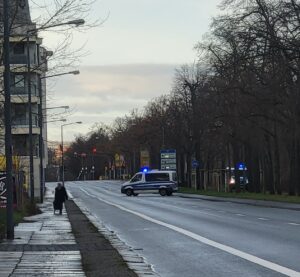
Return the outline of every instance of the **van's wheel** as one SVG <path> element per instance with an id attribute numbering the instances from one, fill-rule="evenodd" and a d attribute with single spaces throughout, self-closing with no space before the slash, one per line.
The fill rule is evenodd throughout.
<path id="1" fill-rule="evenodd" d="M 140 194 L 136 193 L 133 193 L 133 196 L 138 196 Z"/>
<path id="2" fill-rule="evenodd" d="M 129 196 L 133 195 L 133 190 L 131 189 L 126 189 L 126 195 Z"/>
<path id="3" fill-rule="evenodd" d="M 160 195 L 162 196 L 166 196 L 167 194 L 167 190 L 165 188 L 161 188 L 159 191 Z"/>
<path id="4" fill-rule="evenodd" d="M 172 196 L 172 193 L 174 193 L 170 190 L 167 191 L 167 196 Z"/>

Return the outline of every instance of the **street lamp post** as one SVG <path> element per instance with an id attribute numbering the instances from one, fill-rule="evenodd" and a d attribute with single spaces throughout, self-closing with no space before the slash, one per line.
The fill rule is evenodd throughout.
<path id="1" fill-rule="evenodd" d="M 162 127 L 162 149 L 166 148 L 165 147 L 165 129 L 163 125 Z"/>
<path id="2" fill-rule="evenodd" d="M 6 222 L 7 220 L 7 239 L 12 240 L 14 239 L 14 230 L 13 207 L 13 193 L 12 170 L 12 146 L 11 123 L 11 109 L 10 86 L 10 66 L 9 43 L 9 19 L 10 9 L 8 0 L 4 0 L 3 3 L 3 25 L 4 30 L 3 37 L 4 41 L 3 42 L 4 66 L 4 79 L 5 101 L 4 105 L 5 135 L 5 145 L 6 167 L 6 178 L 7 198 L 6 209 L 7 217 Z"/>
<path id="3" fill-rule="evenodd" d="M 30 194 L 31 202 L 33 202 L 34 198 L 34 176 L 33 155 L 33 151 L 32 122 L 32 109 L 31 88 L 31 68 L 29 43 L 30 41 L 30 35 L 38 34 L 36 33 L 41 30 L 46 30 L 50 28 L 67 25 L 75 25 L 75 27 L 79 26 L 85 23 L 86 22 L 82 19 L 76 19 L 78 20 L 73 20 L 57 24 L 50 26 L 46 26 L 27 31 L 26 34 L 27 56 L 27 69 L 28 81 L 27 79 L 28 85 L 28 102 L 29 124 L 29 157 L 30 155 L 29 163 L 30 179 L 29 177 L 30 189 Z M 62 74 L 58 74 L 55 76 L 64 75 Z"/>
<path id="4" fill-rule="evenodd" d="M 49 121 L 44 122 L 43 120 L 43 116 L 42 115 L 39 119 L 40 128 L 39 145 L 39 149 L 40 167 L 40 202 L 43 203 L 44 193 L 45 186 L 44 185 L 44 170 L 43 166 L 44 150 L 44 142 L 42 133 L 43 131 L 43 125 L 44 123 L 55 122 L 61 121 L 65 123 L 66 119 L 62 119 Z"/>
<path id="5" fill-rule="evenodd" d="M 86 181 L 87 179 L 87 168 L 85 165 L 84 169 L 83 173 L 84 171 L 83 180 Z"/>
<path id="6" fill-rule="evenodd" d="M 66 126 L 76 124 L 82 124 L 82 122 L 80 121 L 76 122 L 75 122 L 64 124 L 61 125 L 61 165 L 62 175 L 61 173 L 62 179 L 62 183 L 64 186 L 64 153 L 63 136 L 63 127 Z"/>
<path id="7" fill-rule="evenodd" d="M 31 70 L 30 68 L 31 64 L 30 59 L 29 38 L 29 34 L 27 31 L 27 43 L 26 41 L 27 49 L 27 74 L 28 92 L 27 90 L 28 96 L 28 104 L 29 124 L 29 158 L 30 156 L 29 164 L 29 168 L 30 176 L 29 174 L 30 192 L 30 197 L 32 203 L 34 199 L 34 175 L 33 169 L 34 171 L 33 160 L 33 147 L 32 128 L 33 130 L 32 121 L 32 107 L 31 82 Z"/>
<path id="8" fill-rule="evenodd" d="M 91 176 L 92 174 L 91 179 L 94 180 L 95 178 L 95 167 L 96 166 L 92 165 L 91 170 Z"/>
<path id="9" fill-rule="evenodd" d="M 43 132 L 43 123 L 44 125 L 43 116 L 43 110 L 46 110 L 47 108 L 43 109 L 42 105 L 43 103 L 42 96 L 43 98 L 42 91 L 42 84 L 41 80 L 43 79 L 56 77 L 64 75 L 68 75 L 70 74 L 77 75 L 80 73 L 77 69 L 76 71 L 72 71 L 63 73 L 45 76 L 40 77 L 39 80 L 39 97 L 40 101 L 39 110 L 39 122 L 40 132 L 39 141 L 39 145 L 40 171 L 40 202 L 43 203 L 44 189 L 44 170 L 43 161 L 44 153 Z M 68 106 L 62 106 L 58 107 L 51 107 L 47 109 L 63 108 L 68 110 L 69 106 Z M 62 120 L 54 120 L 57 121 L 67 121 L 64 119 L 60 119 Z"/>

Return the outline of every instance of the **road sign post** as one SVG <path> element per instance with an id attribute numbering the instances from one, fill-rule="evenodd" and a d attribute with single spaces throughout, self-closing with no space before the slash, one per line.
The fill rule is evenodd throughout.
<path id="1" fill-rule="evenodd" d="M 176 150 L 174 149 L 164 149 L 160 151 L 161 157 L 161 170 L 172 170 L 176 171 L 177 167 L 176 152 Z"/>

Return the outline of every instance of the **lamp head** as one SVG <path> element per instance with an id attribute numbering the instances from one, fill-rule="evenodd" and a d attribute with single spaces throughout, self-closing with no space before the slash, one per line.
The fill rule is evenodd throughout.
<path id="1" fill-rule="evenodd" d="M 80 73 L 80 71 L 78 70 L 74 70 L 76 71 L 71 71 L 68 73 L 75 75 L 79 75 Z"/>
<path id="2" fill-rule="evenodd" d="M 79 19 L 75 20 L 72 20 L 67 22 L 67 24 L 74 25 L 76 26 L 74 27 L 77 27 L 84 24 L 85 22 L 85 20 L 83 19 Z"/>

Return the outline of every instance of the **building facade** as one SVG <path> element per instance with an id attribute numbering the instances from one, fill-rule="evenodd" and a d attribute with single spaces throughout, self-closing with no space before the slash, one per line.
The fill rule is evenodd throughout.
<path id="1" fill-rule="evenodd" d="M 26 178 L 26 185 L 29 192 L 31 185 L 34 187 L 34 196 L 38 197 L 40 193 L 41 176 L 40 171 L 41 159 L 45 169 L 47 162 L 46 124 L 42 123 L 46 121 L 46 93 L 45 74 L 47 70 L 47 57 L 49 53 L 46 49 L 41 46 L 43 40 L 38 37 L 36 25 L 31 20 L 28 0 L 11 0 L 10 3 L 10 17 L 11 21 L 10 42 L 11 99 L 11 114 L 13 155 L 18 163 L 13 166 L 18 170 L 24 171 Z M 31 152 L 33 155 L 33 185 L 30 180 L 30 158 Z M 1 22 L 3 22 L 2 12 L 3 8 L 3 1 L 1 0 L 0 5 L 1 12 L 0 17 Z M 1 151 L 0 155 L 4 156 L 4 144 L 2 143 Z M 3 62 L 2 60 L 1 73 L 3 77 Z M 4 127 L 2 127 L 2 134 L 4 131 Z"/>

